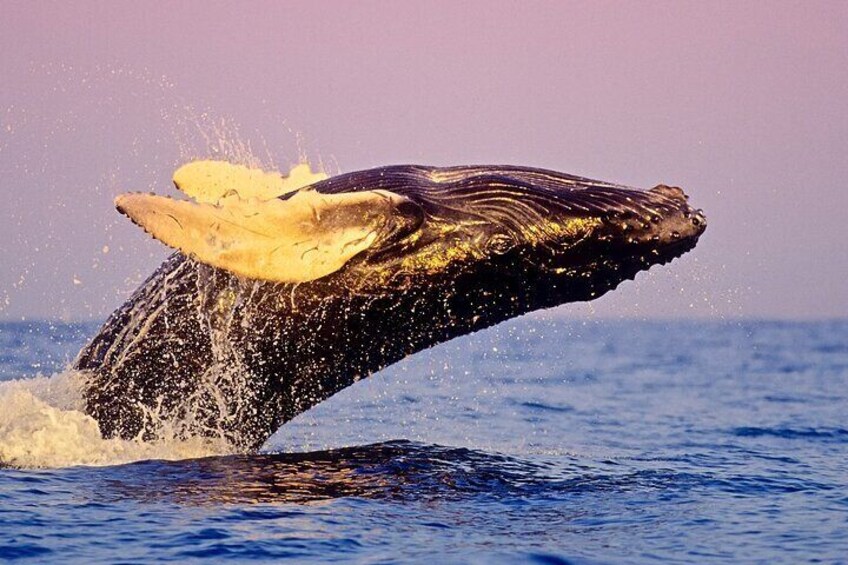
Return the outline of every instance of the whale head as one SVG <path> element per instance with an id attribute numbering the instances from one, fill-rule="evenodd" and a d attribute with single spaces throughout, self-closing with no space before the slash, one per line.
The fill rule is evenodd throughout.
<path id="1" fill-rule="evenodd" d="M 665 263 L 692 248 L 707 225 L 702 211 L 691 208 L 682 189 L 661 184 L 647 191 L 540 169 L 510 166 L 429 167 L 409 165 L 383 167 L 327 178 L 296 167 L 288 177 L 216 162 L 198 162 L 178 170 L 174 183 L 196 201 L 177 200 L 148 194 L 126 194 L 116 200 L 117 207 L 156 238 L 201 262 L 249 279 L 298 284 L 315 281 L 336 281 L 348 289 L 373 292 L 425 284 L 426 278 L 470 275 L 527 281 L 550 303 L 595 298 L 654 264 Z"/>
<path id="2" fill-rule="evenodd" d="M 448 271 L 473 273 L 476 282 L 490 277 L 505 284 L 511 279 L 517 282 L 508 286 L 510 294 L 523 287 L 539 295 L 540 306 L 595 298 L 655 264 L 663 264 L 692 249 L 707 226 L 703 212 L 690 206 L 682 189 L 661 184 L 646 191 L 545 170 L 505 166 L 439 168 L 407 167 L 364 172 L 326 181 L 324 189 L 333 192 L 345 186 L 376 186 L 404 199 L 391 227 L 381 244 L 362 254 L 360 276 L 381 280 L 373 273 L 384 271 L 392 281 L 411 279 L 415 285 L 421 282 L 414 276 L 423 272 L 432 276 Z"/>

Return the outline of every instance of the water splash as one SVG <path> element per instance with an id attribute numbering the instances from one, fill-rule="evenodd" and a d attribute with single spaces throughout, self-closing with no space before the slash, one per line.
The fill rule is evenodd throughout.
<path id="1" fill-rule="evenodd" d="M 0 174 L 4 183 L 3 205 L 0 209 L 0 256 L 4 256 L 4 269 L 0 271 L 0 315 L 5 319 L 103 320 L 166 255 L 163 246 L 139 237 L 113 209 L 113 197 L 126 191 L 169 192 L 173 170 L 190 160 L 215 158 L 277 170 L 287 170 L 291 164 L 318 160 L 318 147 L 300 133 L 296 125 L 289 125 L 284 111 L 272 107 L 255 109 L 261 128 L 224 113 L 204 99 L 185 100 L 179 82 L 151 71 L 119 65 L 76 66 L 59 63 L 35 64 L 21 76 L 28 77 L 0 100 Z M 80 218 L 85 218 L 85 229 L 80 229 Z"/>
<path id="2" fill-rule="evenodd" d="M 0 465 L 27 468 L 64 467 L 78 465 L 111 465 L 151 459 L 174 460 L 225 454 L 230 453 L 228 445 L 223 441 L 204 438 L 177 439 L 174 434 L 166 434 L 157 442 L 144 442 L 139 440 L 103 439 L 96 421 L 82 411 L 81 385 L 83 377 L 81 373 L 69 370 L 50 377 L 39 377 L 0 383 Z M 170 427 L 163 421 L 163 431 Z"/>

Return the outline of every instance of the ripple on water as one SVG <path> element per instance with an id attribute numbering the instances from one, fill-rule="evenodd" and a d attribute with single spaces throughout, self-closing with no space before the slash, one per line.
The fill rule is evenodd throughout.
<path id="1" fill-rule="evenodd" d="M 798 428 L 776 427 L 738 427 L 731 431 L 732 434 L 740 437 L 771 437 L 783 439 L 799 439 L 809 441 L 831 441 L 848 443 L 848 429 L 840 428 Z"/>

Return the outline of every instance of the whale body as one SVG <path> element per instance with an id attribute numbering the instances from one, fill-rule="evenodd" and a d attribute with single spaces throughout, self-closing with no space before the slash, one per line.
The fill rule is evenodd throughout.
<path id="1" fill-rule="evenodd" d="M 106 323 L 73 363 L 84 374 L 85 411 L 98 421 L 103 436 L 155 440 L 169 434 L 223 438 L 237 451 L 257 450 L 280 425 L 346 387 L 415 352 L 537 309 L 597 298 L 651 265 L 666 263 L 693 248 L 707 225 L 702 211 L 691 208 L 681 188 L 660 185 L 646 191 L 537 168 L 510 166 L 465 166 L 441 168 L 412 165 L 390 166 L 327 177 L 299 167 L 287 176 L 220 162 L 195 162 L 177 171 L 174 183 L 193 200 L 178 200 L 147 194 L 127 194 L 116 199 L 117 208 L 159 240 L 177 249 Z"/>

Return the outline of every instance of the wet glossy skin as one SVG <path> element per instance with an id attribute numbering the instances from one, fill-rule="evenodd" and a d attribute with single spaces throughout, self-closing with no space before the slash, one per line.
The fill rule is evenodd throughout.
<path id="1" fill-rule="evenodd" d="M 341 175 L 312 186 L 326 194 L 382 189 L 408 198 L 381 230 L 378 243 L 331 275 L 303 284 L 259 282 L 174 255 L 116 312 L 77 360 L 77 367 L 88 372 L 87 411 L 99 421 L 103 435 L 152 439 L 168 434 L 224 437 L 239 450 L 257 449 L 281 424 L 361 378 L 422 349 L 533 310 L 596 298 L 653 264 L 664 263 L 692 248 L 705 228 L 704 215 L 690 208 L 681 189 L 660 186 L 646 192 L 548 171 L 515 167 L 461 167 L 445 169 L 401 165 Z"/>

